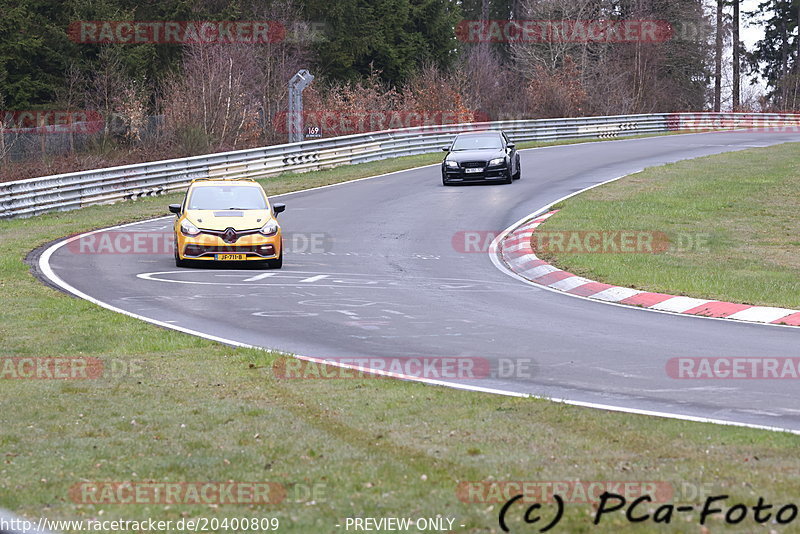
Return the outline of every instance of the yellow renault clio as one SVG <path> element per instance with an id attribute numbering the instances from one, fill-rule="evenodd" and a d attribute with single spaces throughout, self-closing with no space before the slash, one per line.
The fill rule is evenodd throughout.
<path id="1" fill-rule="evenodd" d="M 194 261 L 218 262 L 229 261 L 261 261 L 271 268 L 281 268 L 283 257 L 281 230 L 276 217 L 286 209 L 284 204 L 276 203 L 271 206 L 266 194 L 261 185 L 251 179 L 202 179 L 192 181 L 182 204 L 171 204 L 168 209 L 177 216 L 174 225 L 176 266 L 183 267 Z"/>

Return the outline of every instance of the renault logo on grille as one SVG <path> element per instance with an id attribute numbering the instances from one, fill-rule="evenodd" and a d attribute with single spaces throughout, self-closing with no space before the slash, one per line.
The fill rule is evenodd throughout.
<path id="1" fill-rule="evenodd" d="M 224 231 L 223 236 L 223 240 L 227 243 L 233 243 L 237 241 L 238 237 L 236 232 L 231 226 Z"/>

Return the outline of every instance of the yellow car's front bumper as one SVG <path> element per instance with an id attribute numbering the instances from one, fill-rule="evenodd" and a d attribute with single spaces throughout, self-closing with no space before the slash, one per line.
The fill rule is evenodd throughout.
<path id="1" fill-rule="evenodd" d="M 205 261 L 260 261 L 281 258 L 282 248 L 281 231 L 271 236 L 265 236 L 259 233 L 255 233 L 239 237 L 232 243 L 227 242 L 220 236 L 201 233 L 195 236 L 187 236 L 177 229 L 176 234 L 176 258 L 180 260 Z"/>

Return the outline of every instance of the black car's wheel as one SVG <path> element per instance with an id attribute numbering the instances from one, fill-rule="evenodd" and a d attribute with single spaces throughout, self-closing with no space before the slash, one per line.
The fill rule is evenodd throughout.
<path id="1" fill-rule="evenodd" d="M 515 180 L 519 180 L 521 177 L 521 170 L 518 166 L 517 171 L 513 176 L 514 181 Z"/>
<path id="2" fill-rule="evenodd" d="M 447 181 L 443 175 L 442 180 L 442 184 L 443 186 L 447 186 L 451 185 Z"/>
<path id="3" fill-rule="evenodd" d="M 506 179 L 502 182 L 505 184 L 511 184 L 513 180 L 513 176 L 510 167 L 507 171 L 506 175 L 507 175 Z"/>

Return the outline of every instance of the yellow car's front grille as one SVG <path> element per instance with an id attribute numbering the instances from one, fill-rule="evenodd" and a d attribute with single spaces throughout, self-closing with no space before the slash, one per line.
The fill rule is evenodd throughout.
<path id="1" fill-rule="evenodd" d="M 275 247 L 271 244 L 234 246 L 236 245 L 218 246 L 214 246 L 195 244 L 187 244 L 184 250 L 184 256 L 196 258 L 207 255 L 220 254 L 249 254 L 264 257 L 275 256 Z"/>

